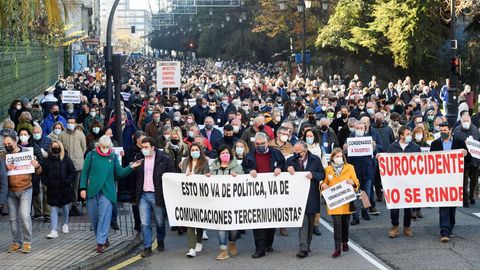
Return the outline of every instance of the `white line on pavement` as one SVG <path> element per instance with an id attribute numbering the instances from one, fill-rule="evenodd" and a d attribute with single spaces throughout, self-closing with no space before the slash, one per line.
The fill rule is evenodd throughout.
<path id="1" fill-rule="evenodd" d="M 480 218 L 480 213 L 471 213 L 474 215 Z"/>
<path id="2" fill-rule="evenodd" d="M 390 269 L 379 262 L 378 259 L 374 258 L 372 254 L 361 247 L 351 240 L 349 240 L 349 246 L 368 261 L 379 269 L 382 270 L 388 270 Z M 322 219 L 320 219 L 320 223 L 327 229 L 331 232 L 333 233 L 333 228 L 329 223 Z"/>

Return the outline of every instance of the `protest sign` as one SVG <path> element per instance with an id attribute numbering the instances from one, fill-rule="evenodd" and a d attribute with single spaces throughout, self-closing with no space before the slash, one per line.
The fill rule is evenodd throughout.
<path id="1" fill-rule="evenodd" d="M 62 103 L 68 103 L 77 104 L 81 103 L 81 95 L 80 91 L 71 91 L 65 90 L 67 91 L 62 91 Z"/>
<path id="2" fill-rule="evenodd" d="M 294 175 L 283 173 L 276 177 L 271 173 L 260 173 L 255 179 L 248 175 L 238 175 L 234 177 L 230 175 L 213 175 L 209 177 L 202 175 L 190 175 L 171 173 L 163 174 L 163 192 L 170 226 L 181 226 L 220 230 L 254 229 L 261 228 L 296 227 L 301 227 L 310 186 L 310 180 L 306 178 L 307 172 L 298 172 Z"/>
<path id="3" fill-rule="evenodd" d="M 130 98 L 131 94 L 130 92 L 122 92 L 120 93 L 124 102 L 128 102 Z"/>
<path id="4" fill-rule="evenodd" d="M 475 141 L 472 137 L 468 137 L 466 141 L 466 145 L 471 156 L 475 158 L 480 159 L 480 142 L 476 140 Z"/>
<path id="5" fill-rule="evenodd" d="M 166 88 L 180 88 L 181 84 L 181 65 L 179 61 L 157 61 L 157 69 L 156 67 L 157 75 L 157 85 L 159 90 Z"/>
<path id="6" fill-rule="evenodd" d="M 367 136 L 369 137 L 359 137 L 347 138 L 348 154 L 349 157 L 368 156 L 372 156 L 373 154 L 373 150 L 372 137 Z"/>
<path id="7" fill-rule="evenodd" d="M 356 194 L 354 189 L 352 185 L 345 182 L 347 181 L 343 181 L 325 190 L 321 193 L 324 198 L 326 202 L 327 207 L 332 210 L 348 203 L 356 199 Z"/>
<path id="8" fill-rule="evenodd" d="M 463 205 L 463 187 L 464 157 L 461 150 L 454 150 L 452 151 L 443 151 L 424 153 L 408 153 L 382 154 L 378 157 L 379 169 L 384 191 L 385 199 L 388 209 L 410 208 L 433 207 L 451 207 Z"/>
<path id="9" fill-rule="evenodd" d="M 120 163 L 121 165 L 122 161 L 122 155 L 121 155 L 124 150 L 123 151 L 123 147 L 113 147 L 114 152 L 115 152 Z"/>
<path id="10" fill-rule="evenodd" d="M 24 174 L 29 174 L 34 173 L 35 169 L 33 165 L 31 165 L 31 161 L 35 159 L 34 158 L 33 151 L 25 151 L 27 152 L 22 152 L 11 154 L 7 154 L 6 157 L 6 164 L 11 164 L 16 165 L 14 169 L 7 172 L 8 176 Z"/>
<path id="11" fill-rule="evenodd" d="M 421 152 L 426 153 L 430 152 L 430 147 L 421 147 Z"/>

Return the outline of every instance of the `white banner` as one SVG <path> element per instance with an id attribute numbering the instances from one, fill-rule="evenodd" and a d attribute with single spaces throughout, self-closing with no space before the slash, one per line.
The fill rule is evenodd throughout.
<path id="1" fill-rule="evenodd" d="M 421 147 L 421 152 L 426 153 L 430 152 L 430 147 Z"/>
<path id="2" fill-rule="evenodd" d="M 124 152 L 123 147 L 113 147 L 114 152 L 117 154 L 117 157 L 120 163 L 121 165 L 122 163 L 122 153 Z"/>
<path id="3" fill-rule="evenodd" d="M 354 189 L 352 185 L 345 182 L 347 181 L 343 181 L 325 190 L 321 193 L 324 198 L 326 202 L 327 207 L 332 210 L 348 203 L 356 199 L 356 194 Z"/>
<path id="4" fill-rule="evenodd" d="M 373 150 L 372 137 L 355 137 L 353 138 L 347 138 L 348 154 L 349 157 L 362 156 L 372 156 L 373 154 Z"/>
<path id="5" fill-rule="evenodd" d="M 68 103 L 77 104 L 81 103 L 81 95 L 80 91 L 62 91 L 62 103 Z"/>
<path id="6" fill-rule="evenodd" d="M 124 102 L 128 102 L 130 98 L 131 94 L 130 92 L 122 92 L 120 93 Z"/>
<path id="7" fill-rule="evenodd" d="M 480 142 L 476 140 L 475 141 L 472 137 L 468 137 L 466 141 L 466 145 L 470 154 L 475 158 L 480 159 Z"/>
<path id="8" fill-rule="evenodd" d="M 409 153 L 387 154 L 382 153 L 378 158 L 379 168 L 386 202 L 388 209 L 410 208 L 433 207 L 454 207 L 463 205 L 463 187 L 464 157 L 461 150 L 455 150 L 453 151 L 444 151 L 425 153 Z"/>
<path id="9" fill-rule="evenodd" d="M 282 173 L 276 177 L 271 173 L 264 173 L 258 174 L 257 178 L 253 178 L 248 175 L 239 175 L 235 177 L 228 175 L 213 175 L 209 177 L 202 175 L 190 175 L 171 173 L 163 174 L 163 192 L 170 226 L 178 226 L 193 227 L 217 230 L 229 230 L 288 227 L 301 227 L 311 182 L 306 177 L 307 172 L 298 172 L 293 176 L 288 173 Z"/>
<path id="10" fill-rule="evenodd" d="M 178 61 L 157 61 L 157 69 L 156 67 L 157 75 L 157 82 L 158 90 L 165 88 L 180 88 L 181 84 L 181 63 Z"/>
<path id="11" fill-rule="evenodd" d="M 33 151 L 25 151 L 27 152 L 22 152 L 11 154 L 7 154 L 6 157 L 6 165 L 11 164 L 16 165 L 14 169 L 7 172 L 8 177 L 9 176 L 13 175 L 28 174 L 34 173 L 35 169 L 34 170 L 34 166 L 31 165 L 31 162 L 34 158 Z"/>

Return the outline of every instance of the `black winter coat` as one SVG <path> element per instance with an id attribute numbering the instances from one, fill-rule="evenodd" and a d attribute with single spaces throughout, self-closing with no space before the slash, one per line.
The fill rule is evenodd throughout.
<path id="1" fill-rule="evenodd" d="M 165 207 L 163 192 L 163 174 L 169 172 L 175 172 L 175 167 L 173 161 L 165 154 L 159 150 L 155 150 L 155 156 L 153 178 L 155 193 L 155 202 L 156 206 Z M 136 179 L 136 189 L 135 196 L 132 201 L 136 203 L 139 203 L 143 190 L 144 180 L 144 161 L 134 172 Z M 143 154 L 138 154 L 136 160 L 144 158 Z"/>
<path id="2" fill-rule="evenodd" d="M 42 169 L 42 182 L 47 188 L 47 203 L 51 206 L 61 207 L 71 202 L 73 198 L 74 194 L 73 184 L 76 176 L 76 170 L 73 162 L 66 153 L 63 160 L 51 156 L 51 154 L 45 161 Z"/>

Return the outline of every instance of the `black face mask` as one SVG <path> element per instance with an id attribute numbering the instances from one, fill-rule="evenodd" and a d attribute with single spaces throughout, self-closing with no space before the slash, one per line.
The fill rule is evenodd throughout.
<path id="1" fill-rule="evenodd" d="M 56 111 L 52 112 L 53 116 L 58 116 L 59 115 L 59 111 Z"/>
<path id="2" fill-rule="evenodd" d="M 6 151 L 9 153 L 13 153 L 14 149 L 15 148 L 11 145 L 7 146 L 5 146 Z"/>
<path id="3" fill-rule="evenodd" d="M 308 118 L 310 122 L 316 121 L 315 120 L 315 116 L 313 115 L 309 115 Z"/>
<path id="4" fill-rule="evenodd" d="M 344 119 L 348 118 L 348 114 L 341 114 L 341 118 Z"/>
<path id="5" fill-rule="evenodd" d="M 328 130 L 328 126 L 324 125 L 321 126 L 321 131 L 323 132 L 327 132 Z"/>
<path id="6" fill-rule="evenodd" d="M 259 106 L 254 106 L 253 109 L 255 111 L 259 111 Z"/>
<path id="7" fill-rule="evenodd" d="M 172 139 L 170 140 L 173 145 L 178 145 L 179 141 L 178 139 Z"/>
<path id="8" fill-rule="evenodd" d="M 61 150 L 60 148 L 56 147 L 51 149 L 52 153 L 56 155 L 60 154 Z"/>
<path id="9" fill-rule="evenodd" d="M 261 125 L 257 128 L 261 131 L 263 131 L 265 127 L 265 125 L 261 124 L 263 125 Z"/>
<path id="10" fill-rule="evenodd" d="M 233 140 L 233 136 L 224 136 L 224 141 L 227 142 L 232 142 Z"/>
<path id="11" fill-rule="evenodd" d="M 296 159 L 300 159 L 301 157 L 300 153 L 294 153 L 294 158 Z"/>

